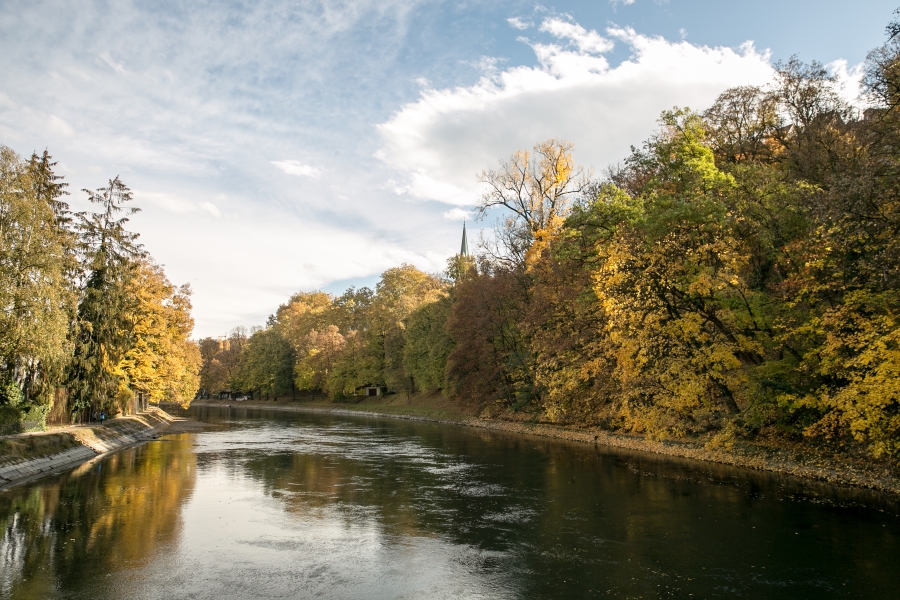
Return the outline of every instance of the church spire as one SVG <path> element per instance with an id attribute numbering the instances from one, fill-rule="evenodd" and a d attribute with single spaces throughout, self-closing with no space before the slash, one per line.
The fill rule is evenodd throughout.
<path id="1" fill-rule="evenodd" d="M 464 221 L 461 245 L 460 256 L 468 257 L 469 255 L 465 225 L 465 221 Z"/>

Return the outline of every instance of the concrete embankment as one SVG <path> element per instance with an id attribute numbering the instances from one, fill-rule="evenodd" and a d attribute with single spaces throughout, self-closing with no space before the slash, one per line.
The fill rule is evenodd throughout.
<path id="1" fill-rule="evenodd" d="M 0 490 L 69 468 L 102 455 L 155 438 L 163 430 L 169 427 L 176 419 L 161 409 L 152 408 L 146 412 L 136 415 L 113 419 L 102 425 L 75 426 L 53 431 L 13 435 L 0 438 Z"/>

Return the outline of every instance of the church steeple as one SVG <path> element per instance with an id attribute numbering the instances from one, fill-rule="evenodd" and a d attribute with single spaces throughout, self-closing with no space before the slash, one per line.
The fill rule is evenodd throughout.
<path id="1" fill-rule="evenodd" d="M 460 256 L 468 257 L 469 255 L 468 247 L 467 242 L 467 238 L 465 224 L 464 220 L 461 245 Z"/>

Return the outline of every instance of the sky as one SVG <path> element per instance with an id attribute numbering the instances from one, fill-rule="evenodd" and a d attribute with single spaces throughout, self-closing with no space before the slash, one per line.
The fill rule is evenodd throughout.
<path id="1" fill-rule="evenodd" d="M 339 294 L 348 286 L 373 285 L 382 271 L 405 262 L 438 273 L 459 247 L 463 218 L 473 240 L 490 221 L 473 222 L 473 208 L 479 199 L 478 174 L 518 150 L 555 136 L 575 143 L 575 161 L 599 174 L 652 134 L 661 111 L 678 105 L 704 110 L 728 87 L 770 82 L 775 64 L 794 56 L 827 64 L 854 101 L 865 54 L 885 41 L 884 29 L 897 5 L 882 0 L 844 1 L 601 0 L 547 4 L 509 0 L 331 0 L 177 1 L 5 0 L 0 5 L 0 142 L 25 156 L 48 149 L 70 186 L 72 208 L 88 209 L 83 188 L 97 189 L 117 175 L 134 191 L 134 205 L 142 208 L 129 225 L 174 283 L 192 285 L 196 337 L 223 335 L 236 326 L 259 325 L 296 291 L 320 289 Z"/>

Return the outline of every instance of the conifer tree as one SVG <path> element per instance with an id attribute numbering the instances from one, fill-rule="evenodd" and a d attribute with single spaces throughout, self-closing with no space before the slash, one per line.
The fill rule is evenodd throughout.
<path id="1" fill-rule="evenodd" d="M 145 254 L 137 242 L 138 234 L 127 231 L 124 226 L 139 209 L 125 206 L 132 200 L 132 191 L 117 177 L 109 181 L 108 186 L 95 191 L 85 190 L 91 202 L 100 206 L 100 212 L 81 212 L 76 215 L 84 277 L 74 334 L 75 350 L 70 372 L 70 395 L 73 409 L 110 407 L 119 393 L 122 380 L 116 372 L 116 367 L 130 347 L 132 333 L 128 320 L 131 301 L 128 292 L 128 283 L 135 271 L 137 259 Z"/>

